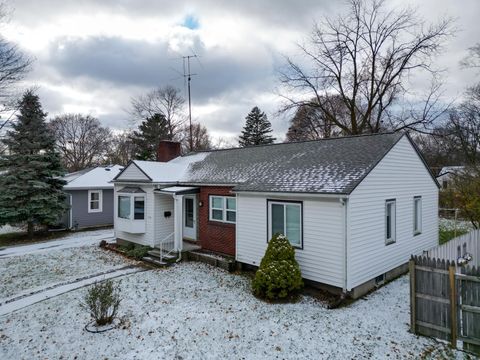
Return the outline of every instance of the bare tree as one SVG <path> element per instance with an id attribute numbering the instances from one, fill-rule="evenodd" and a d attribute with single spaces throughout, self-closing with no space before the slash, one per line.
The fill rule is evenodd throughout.
<path id="1" fill-rule="evenodd" d="M 29 71 L 32 59 L 21 52 L 17 45 L 8 41 L 0 34 L 0 97 L 2 100 L 10 96 L 13 85 L 24 78 L 25 74 Z M 0 5 L 0 23 L 6 22 L 7 12 L 3 1 Z"/>
<path id="2" fill-rule="evenodd" d="M 150 91 L 147 93 L 131 99 L 131 107 L 130 114 L 137 120 L 144 120 L 156 114 L 164 115 L 168 123 L 169 133 L 169 137 L 172 141 L 185 120 L 184 109 L 185 100 L 182 96 L 180 90 L 172 86 L 168 85 Z"/>
<path id="3" fill-rule="evenodd" d="M 132 139 L 132 132 L 124 131 L 116 134 L 113 134 L 108 145 L 108 149 L 106 154 L 105 163 L 110 164 L 116 164 L 125 165 L 134 158 L 136 152 L 136 148 L 134 143 Z"/>
<path id="4" fill-rule="evenodd" d="M 465 100 L 458 106 L 450 112 L 450 119 L 448 127 L 449 131 L 449 136 L 451 140 L 455 144 L 458 149 L 461 149 L 463 156 L 466 162 L 471 165 L 479 164 L 480 160 L 480 84 L 477 85 L 467 90 Z"/>
<path id="5" fill-rule="evenodd" d="M 111 134 L 109 129 L 101 126 L 99 120 L 88 115 L 76 114 L 66 114 L 55 117 L 49 124 L 54 133 L 57 145 L 62 157 L 64 165 L 68 171 L 77 171 L 102 162 L 108 148 L 109 140 Z"/>
<path id="6" fill-rule="evenodd" d="M 405 103 L 411 94 L 408 84 L 408 76 L 416 74 L 422 70 L 435 76 L 436 72 L 432 64 L 433 57 L 438 54 L 443 42 L 453 31 L 450 19 L 443 19 L 435 24 L 427 24 L 410 8 L 388 10 L 384 0 L 349 0 L 349 11 L 332 20 L 326 18 L 315 25 L 311 36 L 306 45 L 298 45 L 303 55 L 302 64 L 287 57 L 286 70 L 280 73 L 280 80 L 287 91 L 282 95 L 286 101 L 283 111 L 305 105 L 320 109 L 326 119 L 347 134 L 359 134 L 367 132 L 379 132 L 383 129 L 396 130 L 406 129 L 427 130 L 446 109 L 440 106 L 439 99 L 441 94 L 438 82 L 432 80 L 432 86 L 423 100 L 425 105 L 421 106 L 415 101 L 409 109 L 405 110 Z M 348 110 L 349 117 L 347 122 L 338 119 L 332 110 L 339 97 Z M 403 111 L 395 111 L 399 106 Z"/>
<path id="7" fill-rule="evenodd" d="M 199 123 L 192 123 L 192 150 L 190 147 L 190 125 L 184 125 L 181 129 L 179 136 L 178 136 L 181 143 L 182 151 L 183 153 L 187 153 L 191 151 L 197 151 L 208 150 L 212 149 L 212 144 L 207 128 Z"/>

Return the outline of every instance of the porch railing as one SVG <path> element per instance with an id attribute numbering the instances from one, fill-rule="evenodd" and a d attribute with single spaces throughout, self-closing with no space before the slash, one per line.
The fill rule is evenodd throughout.
<path id="1" fill-rule="evenodd" d="M 174 232 L 173 232 L 167 236 L 162 240 L 160 241 L 159 245 L 160 261 L 164 261 L 163 260 L 164 257 L 169 255 L 175 251 L 175 243 Z"/>

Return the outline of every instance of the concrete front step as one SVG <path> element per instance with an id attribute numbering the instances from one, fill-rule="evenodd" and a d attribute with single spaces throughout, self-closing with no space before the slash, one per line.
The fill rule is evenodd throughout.
<path id="1" fill-rule="evenodd" d="M 176 260 L 178 257 L 175 252 L 170 254 L 164 254 L 162 260 L 167 261 L 167 262 Z M 160 252 L 158 249 L 154 249 L 147 252 L 149 256 L 160 259 Z"/>
<path id="2" fill-rule="evenodd" d="M 164 261 L 160 261 L 159 258 L 154 257 L 150 256 L 146 256 L 142 258 L 142 260 L 148 263 L 158 266 L 165 267 L 171 265 L 170 263 Z"/>

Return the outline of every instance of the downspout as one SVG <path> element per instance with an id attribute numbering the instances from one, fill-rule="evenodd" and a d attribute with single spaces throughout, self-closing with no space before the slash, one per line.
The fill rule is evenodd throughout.
<path id="1" fill-rule="evenodd" d="M 73 214 L 72 199 L 72 195 L 73 194 L 69 193 L 69 207 L 70 205 L 69 214 L 69 230 L 71 230 L 73 226 Z"/>
<path id="2" fill-rule="evenodd" d="M 345 298 L 347 294 L 348 268 L 348 262 L 347 264 L 348 258 L 348 198 L 344 198 L 340 199 L 340 201 L 344 209 L 344 249 L 343 270 L 344 280 L 342 292 L 342 298 Z"/>

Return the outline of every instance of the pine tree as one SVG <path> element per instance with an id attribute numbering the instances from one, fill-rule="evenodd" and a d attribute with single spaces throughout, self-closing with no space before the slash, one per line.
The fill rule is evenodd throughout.
<path id="1" fill-rule="evenodd" d="M 132 141 L 135 147 L 135 158 L 139 160 L 157 160 L 157 151 L 160 140 L 171 140 L 168 123 L 164 115 L 158 113 L 149 117 L 139 125 L 138 131 L 134 131 L 132 137 Z"/>
<path id="2" fill-rule="evenodd" d="M 268 120 L 266 114 L 260 110 L 256 105 L 246 117 L 246 122 L 241 134 L 239 138 L 239 146 L 245 147 L 254 145 L 258 145 L 269 144 L 273 143 L 276 139 L 269 134 L 272 133 L 271 123 Z"/>
<path id="3" fill-rule="evenodd" d="M 48 225 L 56 223 L 67 207 L 65 193 L 61 190 L 65 183 L 60 177 L 64 173 L 61 164 L 60 157 L 55 148 L 55 140 L 45 121 L 46 115 L 43 111 L 38 96 L 31 91 L 27 91 L 20 100 L 17 121 L 13 123 L 12 130 L 8 132 L 4 142 L 8 147 L 10 155 L 5 155 L 0 158 L 0 212 L 0 224 L 8 224 L 26 223 L 29 237 L 33 237 L 35 225 Z"/>

